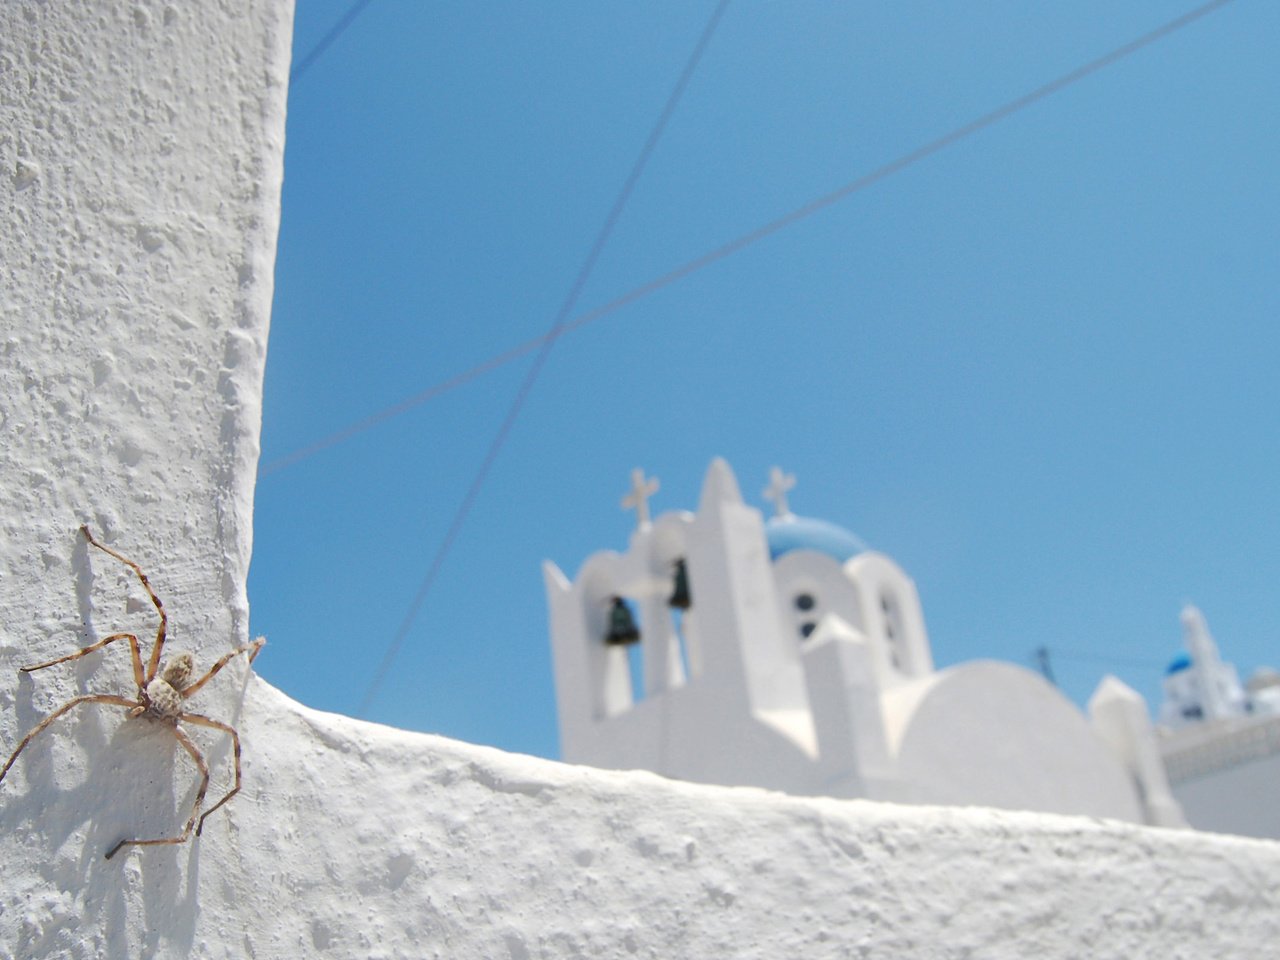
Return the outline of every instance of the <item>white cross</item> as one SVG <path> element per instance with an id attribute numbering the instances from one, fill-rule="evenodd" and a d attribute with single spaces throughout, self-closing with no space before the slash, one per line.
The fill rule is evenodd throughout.
<path id="1" fill-rule="evenodd" d="M 650 523 L 650 518 L 647 499 L 659 490 L 659 480 L 655 477 L 646 480 L 642 469 L 637 468 L 632 471 L 631 477 L 632 483 L 632 492 L 622 499 L 621 504 L 623 509 L 636 508 L 637 514 L 638 526 L 643 527 Z"/>
<path id="2" fill-rule="evenodd" d="M 763 492 L 763 496 L 775 503 L 776 516 L 781 517 L 791 516 L 791 512 L 786 497 L 786 493 L 795 486 L 795 476 L 786 474 L 777 466 L 773 466 L 770 473 L 770 482 Z"/>

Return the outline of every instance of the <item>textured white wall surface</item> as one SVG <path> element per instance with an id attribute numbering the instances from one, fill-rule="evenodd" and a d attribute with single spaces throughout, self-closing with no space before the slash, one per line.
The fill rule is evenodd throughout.
<path id="1" fill-rule="evenodd" d="M 282 167 L 283 121 L 292 6 L 279 0 L 184 4 L 10 0 L 0 6 L 0 313 L 1 560 L 4 572 L 2 655 L 16 662 L 58 654 L 78 639 L 89 598 L 83 545 L 74 534 L 82 521 L 130 552 L 165 583 L 177 638 L 208 656 L 247 638 L 245 579 L 251 544 L 251 503 Z M 108 632 L 115 625 L 104 618 L 90 626 Z"/>
<path id="2" fill-rule="evenodd" d="M 23 754 L 0 787 L 0 957 L 445 957 L 449 958 L 616 957 L 1251 957 L 1280 936 L 1280 845 L 1044 815 L 842 802 L 668 782 L 651 775 L 579 769 L 317 713 L 292 702 L 234 663 L 193 706 L 237 724 L 245 740 L 245 790 L 190 844 L 104 854 L 119 838 L 176 831 L 193 801 L 196 773 L 165 727 L 94 704 L 58 722 Z M 206 664 L 246 639 L 245 583 L 272 258 L 277 223 L 291 4 L 285 0 L 179 3 L 6 0 L 0 7 L 0 192 L 5 228 L 0 237 L 0 738 L 7 748 L 65 698 L 88 691 L 131 692 L 127 653 L 118 647 L 22 678 L 15 667 L 60 655 L 120 629 L 153 632 L 156 615 L 124 568 L 78 539 L 81 521 L 145 568 L 170 610 L 173 643 Z M 215 769 L 214 797 L 228 785 L 230 751 L 212 731 L 196 732 Z"/>
<path id="3" fill-rule="evenodd" d="M 0 749 L 6 756 L 26 729 L 72 695 L 88 692 L 133 694 L 124 644 L 73 663 L 19 678 L 15 667 L 59 656 L 121 629 L 154 635 L 156 615 L 122 565 L 87 546 L 77 532 L 81 522 L 144 566 L 169 608 L 173 648 L 191 650 L 204 665 L 247 638 L 246 574 L 251 548 L 252 487 L 258 452 L 261 388 L 278 216 L 292 4 L 283 0 L 198 1 L 7 0 L 0 6 L 0 476 Z M 218 857 L 188 861 L 188 849 L 125 852 L 107 864 L 102 853 L 122 836 L 172 833 L 191 801 L 195 770 L 167 731 L 112 707 L 89 705 L 55 725 L 22 756 L 0 788 L 0 957 L 138 956 L 140 944 L 177 945 L 199 914 L 216 926 L 218 914 L 257 911 L 251 902 L 228 909 Z M 244 664 L 237 664 L 192 704 L 198 711 L 229 720 L 238 711 Z M 230 755 L 221 737 L 200 736 L 225 783 Z M 197 876 L 224 891 L 195 900 Z M 230 827 L 211 821 L 206 841 Z"/>

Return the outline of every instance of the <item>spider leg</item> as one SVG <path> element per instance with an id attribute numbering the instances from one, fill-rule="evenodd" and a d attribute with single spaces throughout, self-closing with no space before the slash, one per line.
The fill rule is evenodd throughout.
<path id="1" fill-rule="evenodd" d="M 175 837 L 152 839 L 125 839 L 120 841 L 106 853 L 105 858 L 110 859 L 125 845 L 173 845 L 187 842 L 203 803 L 208 787 L 210 776 L 208 767 L 202 755 L 194 743 L 181 729 L 174 725 L 171 729 L 180 744 L 194 760 L 201 774 L 201 781 L 192 812 L 181 833 Z"/>
<path id="2" fill-rule="evenodd" d="M 128 639 L 130 645 L 132 663 L 135 679 L 140 689 L 144 686 L 144 674 L 137 637 L 131 634 L 121 633 L 109 636 L 75 653 L 43 663 L 20 667 L 20 672 L 29 673 L 83 657 L 119 639 Z"/>
<path id="3" fill-rule="evenodd" d="M 202 814 L 195 834 L 200 837 L 204 821 L 219 808 L 225 804 L 241 790 L 241 745 L 238 733 L 232 726 L 205 716 L 196 714 L 184 713 L 180 715 L 180 720 L 225 732 L 232 738 L 234 762 L 234 787 L 215 804 Z"/>
<path id="4" fill-rule="evenodd" d="M 226 654 L 216 662 L 212 668 L 202 677 L 179 692 L 184 699 L 193 695 L 213 678 L 232 659 L 239 654 L 248 652 L 249 656 L 249 662 L 252 663 L 261 647 L 265 644 L 265 638 L 258 638 L 250 643 L 240 647 Z"/>
<path id="5" fill-rule="evenodd" d="M 26 735 L 0 771 L 1 782 L 21 752 L 31 740 L 56 720 L 79 705 L 92 702 L 109 704 L 133 709 L 139 705 L 135 702 L 122 697 L 111 695 L 85 695 L 74 698 L 63 705 L 43 720 Z"/>
<path id="6" fill-rule="evenodd" d="M 144 683 L 140 682 L 141 687 L 155 678 L 166 637 L 167 623 L 167 616 L 162 602 L 151 586 L 147 577 L 136 563 L 126 558 L 114 550 L 99 543 L 92 535 L 86 525 L 82 525 L 81 532 L 89 543 L 132 568 L 149 595 L 160 616 L 160 622 L 152 652 L 147 665 Z"/>

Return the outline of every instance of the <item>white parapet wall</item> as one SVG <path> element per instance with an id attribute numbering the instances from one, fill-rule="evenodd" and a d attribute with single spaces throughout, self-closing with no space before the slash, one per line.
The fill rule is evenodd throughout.
<path id="1" fill-rule="evenodd" d="M 168 730 L 107 704 L 86 705 L 54 724 L 23 753 L 0 788 L 0 958 L 97 957 L 299 958 L 772 957 L 1251 957 L 1280 937 L 1280 845 L 1057 816 L 805 799 L 561 765 L 314 712 L 289 700 L 236 663 L 199 695 L 194 709 L 236 724 L 244 739 L 244 790 L 189 844 L 106 852 L 118 839 L 176 832 L 192 805 L 197 773 Z M 0 6 L 0 203 L 0 680 L 0 735 L 6 756 L 25 731 L 70 697 L 96 691 L 132 696 L 127 650 L 119 644 L 72 663 L 19 677 L 16 667 L 66 654 L 121 629 L 152 637 L 157 617 L 129 571 L 79 538 L 80 523 L 143 566 L 169 608 L 172 648 L 191 651 L 203 666 L 247 639 L 245 577 L 251 544 L 252 490 L 281 173 L 291 5 L 283 0 L 195 3 L 9 0 Z M 214 770 L 213 798 L 228 786 L 232 759 L 225 737 L 194 731 Z"/>
<path id="2" fill-rule="evenodd" d="M 278 220 L 292 5 L 278 0 L 195 3 L 12 0 L 0 5 L 0 393 L 0 489 L 3 655 L 12 664 L 59 654 L 82 637 L 91 565 L 77 533 L 80 523 L 131 554 L 166 585 L 176 639 L 206 658 L 247 639 L 246 573 L 251 549 L 252 493 L 258 453 L 261 392 Z M 88 627 L 110 633 L 105 618 Z"/>

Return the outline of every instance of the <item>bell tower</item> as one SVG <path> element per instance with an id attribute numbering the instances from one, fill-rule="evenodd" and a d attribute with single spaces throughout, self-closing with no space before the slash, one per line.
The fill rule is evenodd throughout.
<path id="1" fill-rule="evenodd" d="M 775 769 L 795 768 L 777 787 L 793 786 L 798 770 L 811 762 L 815 742 L 798 648 L 778 632 L 780 616 L 761 512 L 744 503 L 736 478 L 726 462 L 717 458 L 707 471 L 696 515 L 681 510 L 651 517 L 647 502 L 660 486 L 637 469 L 622 507 L 638 511 L 626 553 L 603 551 L 590 556 L 572 582 L 553 562 L 545 563 L 563 759 L 611 767 L 645 767 L 668 775 L 709 782 L 754 783 L 769 772 L 735 773 L 723 745 L 759 738 L 764 744 L 753 751 Z M 639 647 L 638 665 L 629 654 L 629 638 Z M 626 620 L 635 626 L 638 637 L 630 636 Z"/>

